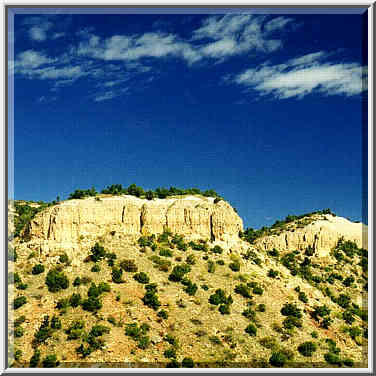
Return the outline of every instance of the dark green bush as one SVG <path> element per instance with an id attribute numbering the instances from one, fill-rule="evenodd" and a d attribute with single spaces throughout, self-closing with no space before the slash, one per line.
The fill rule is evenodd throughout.
<path id="1" fill-rule="evenodd" d="M 81 285 L 81 279 L 80 277 L 76 277 L 73 283 L 73 286 L 77 287 Z"/>
<path id="2" fill-rule="evenodd" d="M 324 358 L 329 364 L 341 366 L 342 364 L 342 362 L 339 356 L 335 354 L 329 352 L 324 355 Z"/>
<path id="3" fill-rule="evenodd" d="M 355 279 L 353 276 L 349 276 L 351 277 L 347 277 L 343 282 L 344 286 L 348 287 L 352 285 L 354 283 Z"/>
<path id="4" fill-rule="evenodd" d="M 56 316 L 53 316 L 51 320 L 51 324 L 50 325 L 52 329 L 56 329 L 57 330 L 62 328 L 62 324 L 60 319 Z"/>
<path id="5" fill-rule="evenodd" d="M 266 305 L 264 304 L 259 304 L 257 308 L 258 311 L 261 312 L 265 312 L 266 310 Z"/>
<path id="6" fill-rule="evenodd" d="M 253 288 L 252 292 L 257 295 L 262 295 L 264 291 L 260 286 L 257 286 Z"/>
<path id="7" fill-rule="evenodd" d="M 159 254 L 160 256 L 167 257 L 171 257 L 173 256 L 173 252 L 171 250 L 163 248 L 164 249 L 160 249 Z"/>
<path id="8" fill-rule="evenodd" d="M 141 349 L 145 349 L 149 346 L 150 342 L 150 338 L 147 336 L 143 336 L 138 339 L 138 347 Z"/>
<path id="9" fill-rule="evenodd" d="M 27 303 L 27 298 L 24 296 L 20 296 L 16 298 L 15 298 L 13 302 L 13 307 L 15 310 L 19 308 Z"/>
<path id="10" fill-rule="evenodd" d="M 176 358 L 177 354 L 176 353 L 176 349 L 173 347 L 170 348 L 165 350 L 164 352 L 164 356 L 167 358 Z"/>
<path id="11" fill-rule="evenodd" d="M 222 260 L 218 260 L 215 262 L 219 265 L 223 265 L 221 266 L 225 265 L 225 262 Z"/>
<path id="12" fill-rule="evenodd" d="M 24 283 L 20 282 L 22 283 L 17 284 L 16 288 L 19 290 L 26 290 L 28 286 L 28 284 Z"/>
<path id="13" fill-rule="evenodd" d="M 191 296 L 195 295 L 195 292 L 196 294 L 198 288 L 196 284 L 191 282 L 190 280 L 189 282 L 185 289 L 184 290 L 185 292 Z"/>
<path id="14" fill-rule="evenodd" d="M 202 287 L 201 288 L 205 291 L 209 290 L 209 286 L 205 284 L 200 286 Z"/>
<path id="15" fill-rule="evenodd" d="M 73 293 L 69 299 L 69 305 L 72 307 L 78 307 L 81 303 L 81 295 L 78 293 Z"/>
<path id="16" fill-rule="evenodd" d="M 240 271 L 240 262 L 236 260 L 229 264 L 229 268 L 233 271 L 235 272 Z"/>
<path id="17" fill-rule="evenodd" d="M 17 338 L 22 337 L 24 333 L 24 329 L 20 326 L 16 327 L 14 329 L 14 337 Z"/>
<path id="18" fill-rule="evenodd" d="M 169 280 L 172 281 L 176 282 L 180 282 L 184 276 L 186 274 L 191 270 L 190 266 L 186 264 L 182 264 L 184 265 L 180 265 L 174 266 L 174 267 L 171 274 L 169 276 Z"/>
<path id="19" fill-rule="evenodd" d="M 149 283 L 150 280 L 148 276 L 145 272 L 140 272 L 136 274 L 133 277 L 136 281 L 140 283 L 145 284 Z"/>
<path id="20" fill-rule="evenodd" d="M 276 278 L 278 275 L 279 274 L 278 271 L 276 271 L 272 269 L 271 268 L 268 272 L 268 277 L 272 278 Z"/>
<path id="21" fill-rule="evenodd" d="M 100 300 L 96 297 L 89 297 L 89 298 L 83 301 L 82 304 L 82 308 L 87 311 L 94 312 L 95 312 L 102 308 L 102 304 Z"/>
<path id="22" fill-rule="evenodd" d="M 336 301 L 338 305 L 345 309 L 349 307 L 351 302 L 351 298 L 348 295 L 344 294 L 340 294 L 337 299 Z"/>
<path id="23" fill-rule="evenodd" d="M 253 324 L 249 324 L 245 329 L 245 332 L 249 334 L 251 336 L 256 336 L 257 330 L 257 329 Z"/>
<path id="24" fill-rule="evenodd" d="M 106 252 L 103 246 L 102 247 L 99 243 L 95 243 L 94 247 L 90 250 L 91 254 L 90 256 L 90 260 L 94 262 L 97 262 L 105 258 L 106 254 Z"/>
<path id="25" fill-rule="evenodd" d="M 192 358 L 185 357 L 182 361 L 182 367 L 187 368 L 193 368 L 194 366 L 194 362 Z"/>
<path id="26" fill-rule="evenodd" d="M 213 261 L 209 260 L 207 265 L 208 269 L 207 269 L 209 273 L 214 273 L 215 271 L 215 263 Z"/>
<path id="27" fill-rule="evenodd" d="M 277 367 L 283 367 L 287 361 L 287 356 L 284 354 L 280 352 L 273 352 L 269 360 L 269 362 L 272 366 Z"/>
<path id="28" fill-rule="evenodd" d="M 256 321 L 256 312 L 249 308 L 245 310 L 242 313 L 243 316 L 252 321 Z"/>
<path id="29" fill-rule="evenodd" d="M 346 358 L 342 360 L 343 364 L 348 367 L 353 367 L 354 365 L 354 361 L 350 358 Z"/>
<path id="30" fill-rule="evenodd" d="M 63 253 L 65 254 L 63 254 L 59 256 L 59 260 L 60 262 L 65 264 L 69 263 L 69 259 L 67 255 L 68 254 Z"/>
<path id="31" fill-rule="evenodd" d="M 345 322 L 350 325 L 355 321 L 355 319 L 352 312 L 350 311 L 345 311 L 342 313 L 342 317 Z"/>
<path id="32" fill-rule="evenodd" d="M 211 249 L 212 252 L 218 254 L 222 254 L 223 252 L 223 250 L 220 246 L 216 245 Z"/>
<path id="33" fill-rule="evenodd" d="M 298 348 L 299 353 L 306 357 L 311 357 L 316 350 L 317 350 L 317 346 L 314 342 L 308 341 L 299 345 Z"/>
<path id="34" fill-rule="evenodd" d="M 276 249 L 274 247 L 272 251 L 268 251 L 267 253 L 269 253 L 267 254 L 273 257 L 279 257 L 279 251 Z"/>
<path id="35" fill-rule="evenodd" d="M 214 294 L 212 294 L 209 298 L 209 302 L 214 305 L 225 304 L 229 303 L 228 302 L 228 297 L 226 300 L 225 292 L 221 289 L 217 289 Z M 231 300 L 232 302 L 232 297 Z M 231 297 L 230 295 L 229 297 Z"/>
<path id="36" fill-rule="evenodd" d="M 156 310 L 161 306 L 161 304 L 158 298 L 158 297 L 154 291 L 147 291 L 142 299 L 143 303 L 147 306 Z"/>
<path id="37" fill-rule="evenodd" d="M 38 265 L 34 265 L 32 269 L 32 274 L 35 275 L 40 274 L 44 272 L 45 268 L 42 264 L 36 264 Z"/>
<path id="38" fill-rule="evenodd" d="M 122 276 L 123 270 L 117 267 L 113 267 L 112 269 L 112 273 L 111 274 L 113 282 L 118 283 L 122 283 L 125 281 L 122 278 Z"/>
<path id="39" fill-rule="evenodd" d="M 43 343 L 52 335 L 52 331 L 49 327 L 49 316 L 47 315 L 45 316 L 44 316 L 43 320 L 37 332 L 35 332 L 33 341 L 32 342 L 34 348 Z"/>
<path id="40" fill-rule="evenodd" d="M 14 323 L 14 327 L 20 326 L 20 325 L 26 321 L 26 317 L 23 315 L 19 317 L 20 318 L 15 319 Z"/>
<path id="41" fill-rule="evenodd" d="M 305 303 L 309 302 L 308 301 L 308 298 L 306 294 L 303 292 L 299 292 L 298 299 L 299 297 L 299 300 Z"/>
<path id="42" fill-rule="evenodd" d="M 91 268 L 91 272 L 100 272 L 101 270 L 100 266 L 97 264 L 96 264 Z"/>
<path id="43" fill-rule="evenodd" d="M 138 269 L 136 264 L 134 260 L 126 259 L 128 260 L 122 260 L 119 265 L 125 272 L 137 272 Z"/>
<path id="44" fill-rule="evenodd" d="M 17 272 L 13 273 L 15 272 L 9 272 L 8 275 L 8 284 L 17 283 L 15 284 L 20 283 L 22 282 L 20 277 L 18 273 Z"/>
<path id="45" fill-rule="evenodd" d="M 317 321 L 319 321 L 319 317 L 324 317 L 329 315 L 330 313 L 330 309 L 325 305 L 321 306 L 314 306 L 314 310 L 311 315 Z"/>
<path id="46" fill-rule="evenodd" d="M 69 281 L 66 275 L 62 272 L 55 268 L 49 271 L 46 277 L 46 285 L 48 286 L 48 290 L 51 292 L 57 292 L 63 289 L 67 289 L 69 285 Z"/>
<path id="47" fill-rule="evenodd" d="M 235 292 L 236 293 L 246 298 L 252 298 L 252 295 L 250 293 L 250 288 L 246 285 L 244 284 L 240 284 L 236 286 L 234 290 Z"/>
<path id="48" fill-rule="evenodd" d="M 221 304 L 219 307 L 219 312 L 224 315 L 225 314 L 230 314 L 230 305 L 228 304 Z"/>
<path id="49" fill-rule="evenodd" d="M 302 313 L 300 309 L 295 305 L 297 304 L 286 303 L 281 310 L 281 314 L 285 316 L 293 316 L 297 318 L 302 318 Z"/>
<path id="50" fill-rule="evenodd" d="M 54 368 L 58 367 L 60 363 L 57 359 L 56 355 L 54 354 L 50 355 L 47 355 L 43 361 L 42 362 L 43 367 L 46 368 Z"/>
<path id="51" fill-rule="evenodd" d="M 296 317 L 292 316 L 289 316 L 285 318 L 283 322 L 283 326 L 287 329 L 291 329 L 295 327 L 301 328 L 302 326 L 302 320 Z"/>
<path id="52" fill-rule="evenodd" d="M 94 325 L 91 329 L 89 333 L 89 335 L 91 335 L 95 337 L 101 336 L 110 332 L 110 328 L 107 327 L 102 325 Z"/>
<path id="53" fill-rule="evenodd" d="M 312 338 L 313 338 L 317 339 L 318 337 L 318 333 L 315 331 L 314 330 L 311 334 Z"/>
<path id="54" fill-rule="evenodd" d="M 39 364 L 40 358 L 40 352 L 37 348 L 34 352 L 34 353 L 30 360 L 30 365 L 29 363 L 30 368 L 35 368 Z"/>
<path id="55" fill-rule="evenodd" d="M 157 316 L 162 318 L 164 319 L 168 319 L 168 315 L 167 311 L 163 310 L 160 310 L 157 315 Z"/>

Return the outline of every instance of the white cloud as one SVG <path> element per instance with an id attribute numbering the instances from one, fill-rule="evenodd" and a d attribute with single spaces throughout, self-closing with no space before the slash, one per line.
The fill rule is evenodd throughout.
<path id="1" fill-rule="evenodd" d="M 277 98 L 283 99 L 292 97 L 301 98 L 311 93 L 317 92 L 326 95 L 339 95 L 352 96 L 362 93 L 366 88 L 366 83 L 367 73 L 366 69 L 357 63 L 324 62 L 320 61 L 329 55 L 323 52 L 319 52 L 292 59 L 284 64 L 272 65 L 269 63 L 256 68 L 249 69 L 234 77 L 233 82 L 256 91 L 261 95 L 271 95 Z"/>
<path id="2" fill-rule="evenodd" d="M 32 26 L 29 31 L 29 35 L 32 40 L 42 42 L 40 41 L 45 41 L 47 38 L 47 31 L 53 26 L 51 22 L 45 22 L 38 25 L 36 25 Z"/>
<path id="3" fill-rule="evenodd" d="M 129 89 L 127 87 L 123 87 L 123 88 L 111 90 L 104 91 L 103 93 L 97 94 L 94 97 L 94 101 L 96 102 L 100 102 L 112 99 L 116 97 L 118 97 L 128 92 Z"/>
<path id="4" fill-rule="evenodd" d="M 24 69 L 33 69 L 45 64 L 49 64 L 54 62 L 56 60 L 52 58 L 50 58 L 39 52 L 34 50 L 27 50 L 23 52 L 18 54 L 15 63 L 14 61 L 14 66 L 15 70 L 19 70 L 20 71 Z"/>
<path id="5" fill-rule="evenodd" d="M 282 30 L 285 26 L 293 21 L 293 19 L 282 16 L 274 18 L 265 24 L 265 29 L 267 32 L 271 32 L 278 31 Z"/>
<path id="6" fill-rule="evenodd" d="M 57 39 L 65 36 L 67 34 L 63 32 L 56 32 L 58 33 L 54 33 L 51 38 L 52 39 Z"/>

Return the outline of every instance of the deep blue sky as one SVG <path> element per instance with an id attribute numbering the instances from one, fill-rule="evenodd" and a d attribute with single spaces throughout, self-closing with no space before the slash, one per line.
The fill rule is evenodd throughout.
<path id="1" fill-rule="evenodd" d="M 362 221 L 362 122 L 366 121 L 362 109 L 362 101 L 366 100 L 361 78 L 366 76 L 361 15 L 140 15 L 26 15 L 14 16 L 14 69 L 15 199 L 52 201 L 58 194 L 63 199 L 76 189 L 87 189 L 94 185 L 99 190 L 113 183 L 129 184 L 134 183 L 147 189 L 165 186 L 212 188 L 236 207 L 246 226 L 259 227 L 291 214 L 299 214 L 330 207 L 336 214 Z"/>

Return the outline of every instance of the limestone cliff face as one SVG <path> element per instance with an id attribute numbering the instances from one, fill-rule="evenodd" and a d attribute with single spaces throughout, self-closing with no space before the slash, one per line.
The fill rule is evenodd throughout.
<path id="1" fill-rule="evenodd" d="M 336 246 L 339 238 L 343 236 L 345 240 L 351 240 L 356 242 L 359 247 L 368 249 L 367 226 L 361 223 L 354 223 L 344 218 L 330 215 L 325 215 L 320 219 L 302 228 L 295 229 L 294 231 L 284 231 L 280 234 L 267 236 L 256 240 L 255 245 L 258 248 L 264 250 L 271 250 L 274 248 L 284 251 L 305 250 L 308 246 L 312 246 L 316 252 L 317 256 L 324 257 L 329 255 L 330 250 Z"/>
<path id="2" fill-rule="evenodd" d="M 166 226 L 174 233 L 182 234 L 187 237 L 219 240 L 224 242 L 238 237 L 238 233 L 243 230 L 243 223 L 232 207 L 225 201 L 214 202 L 214 198 L 202 198 L 194 196 L 175 198 L 147 200 L 125 195 L 121 196 L 104 197 L 99 199 L 91 198 L 76 200 L 69 200 L 47 209 L 37 215 L 31 222 L 26 231 L 32 240 L 35 239 L 59 242 L 78 242 L 81 238 L 94 239 L 113 231 L 123 235 L 138 236 L 142 234 L 161 234 Z"/>

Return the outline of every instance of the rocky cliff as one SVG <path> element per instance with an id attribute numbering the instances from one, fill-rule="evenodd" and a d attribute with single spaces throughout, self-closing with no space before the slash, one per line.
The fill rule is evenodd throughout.
<path id="1" fill-rule="evenodd" d="M 34 217 L 25 231 L 32 240 L 43 240 L 59 242 L 69 242 L 74 243 L 83 238 L 89 240 L 113 232 L 121 235 L 138 236 L 142 234 L 155 234 L 162 233 L 167 226 L 173 233 L 182 234 L 187 237 L 226 241 L 231 239 L 238 238 L 239 231 L 243 230 L 242 220 L 228 203 L 222 200 L 214 204 L 214 198 L 190 196 L 175 198 L 147 200 L 125 195 L 98 198 L 90 198 L 64 201 L 59 204 L 45 210 Z"/>
<path id="2" fill-rule="evenodd" d="M 358 247 L 368 249 L 368 243 L 367 226 L 361 223 L 354 223 L 344 218 L 328 214 L 322 216 L 311 223 L 301 228 L 293 227 L 278 234 L 263 237 L 256 240 L 255 245 L 258 249 L 265 250 L 272 250 L 273 248 L 284 251 L 304 250 L 309 246 L 313 247 L 317 256 L 322 257 L 329 255 L 330 250 L 336 246 L 339 238 L 344 237 L 345 240 L 351 240 L 356 242 Z"/>

